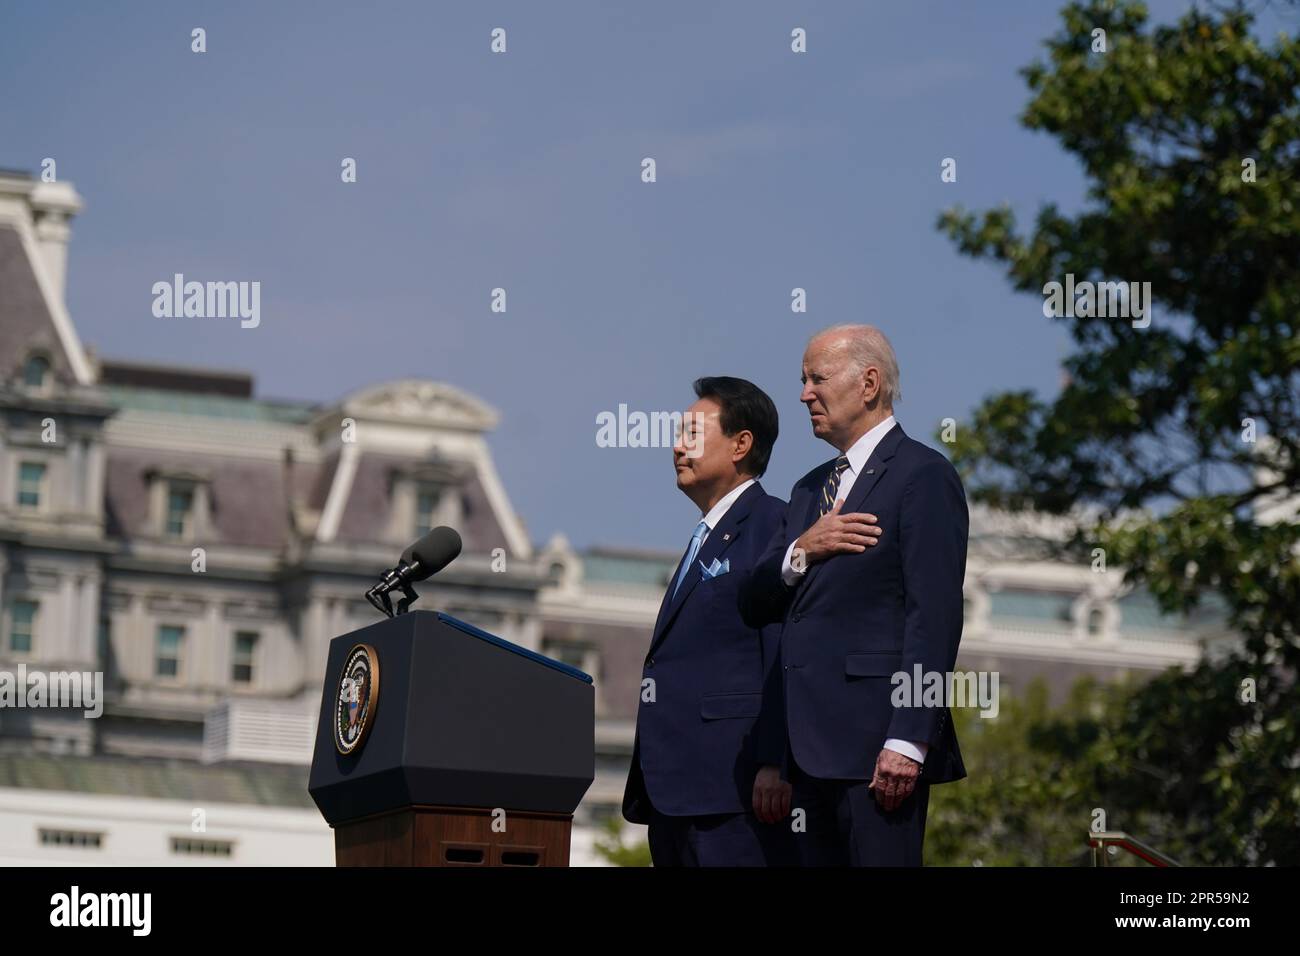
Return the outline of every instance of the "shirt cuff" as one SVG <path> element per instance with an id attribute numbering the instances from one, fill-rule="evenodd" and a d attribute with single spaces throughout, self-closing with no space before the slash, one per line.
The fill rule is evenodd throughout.
<path id="1" fill-rule="evenodd" d="M 901 754 L 923 764 L 928 750 L 928 743 L 922 742 L 912 742 L 890 737 L 884 743 L 884 748 Z"/>
<path id="2" fill-rule="evenodd" d="M 791 543 L 784 555 L 781 571 L 781 576 L 784 583 L 788 586 L 794 586 L 802 577 L 806 569 L 796 569 L 792 563 L 792 556 L 797 540 Z"/>

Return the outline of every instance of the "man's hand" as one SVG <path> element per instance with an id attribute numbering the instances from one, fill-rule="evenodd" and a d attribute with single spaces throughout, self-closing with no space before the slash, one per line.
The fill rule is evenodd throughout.
<path id="1" fill-rule="evenodd" d="M 759 820 L 765 823 L 777 823 L 790 815 L 792 787 L 789 783 L 781 779 L 778 767 L 768 765 L 759 769 L 754 782 L 752 801 L 754 811 Z"/>
<path id="2" fill-rule="evenodd" d="M 922 767 L 920 763 L 898 752 L 885 748 L 880 751 L 869 787 L 885 811 L 891 811 L 897 808 L 914 790 Z"/>
<path id="3" fill-rule="evenodd" d="M 821 517 L 797 539 L 793 556 L 796 560 L 801 553 L 806 564 L 813 564 L 841 553 L 861 553 L 876 544 L 883 530 L 874 524 L 878 520 L 875 515 L 864 513 L 841 514 L 840 510 L 844 503 L 841 499 L 836 501 L 832 510 Z"/>

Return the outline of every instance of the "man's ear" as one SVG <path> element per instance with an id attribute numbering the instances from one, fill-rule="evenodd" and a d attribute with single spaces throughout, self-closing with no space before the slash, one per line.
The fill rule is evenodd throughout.
<path id="1" fill-rule="evenodd" d="M 733 463 L 738 463 L 743 460 L 753 448 L 753 434 L 748 430 L 742 430 L 732 437 L 736 444 L 732 457 Z"/>
<path id="2" fill-rule="evenodd" d="M 873 405 L 880 398 L 881 384 L 881 375 L 879 369 L 874 366 L 868 366 L 864 372 L 864 381 L 863 390 L 864 404 Z"/>

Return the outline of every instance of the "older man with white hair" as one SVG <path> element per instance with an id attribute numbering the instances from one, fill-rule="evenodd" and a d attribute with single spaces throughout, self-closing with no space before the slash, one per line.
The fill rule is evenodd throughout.
<path id="1" fill-rule="evenodd" d="M 837 455 L 796 482 L 783 521 L 742 593 L 743 612 L 752 626 L 783 621 L 781 648 L 788 747 L 783 773 L 793 786 L 792 806 L 805 814 L 805 827 L 795 841 L 805 865 L 920 865 L 930 786 L 966 776 L 946 701 L 925 698 L 919 707 L 910 693 L 896 705 L 893 676 L 939 675 L 944 685 L 955 664 L 962 625 L 968 514 L 963 488 L 955 469 L 943 455 L 907 436 L 892 414 L 900 395 L 898 362 L 885 335 L 870 325 L 836 325 L 810 339 L 803 358 L 801 401 L 807 406 L 814 434 L 836 448 Z"/>

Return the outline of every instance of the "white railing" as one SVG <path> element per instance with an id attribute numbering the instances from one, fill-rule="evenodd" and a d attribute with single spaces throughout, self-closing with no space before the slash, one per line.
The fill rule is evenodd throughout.
<path id="1" fill-rule="evenodd" d="M 206 716 L 201 761 L 207 763 L 242 760 L 304 765 L 311 763 L 318 716 L 318 706 L 314 700 L 270 700 L 227 698 Z"/>

